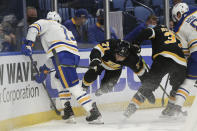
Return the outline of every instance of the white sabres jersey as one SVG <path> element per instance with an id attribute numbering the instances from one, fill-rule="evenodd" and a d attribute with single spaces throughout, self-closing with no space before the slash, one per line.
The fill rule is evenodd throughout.
<path id="1" fill-rule="evenodd" d="M 181 38 L 182 46 L 183 51 L 186 57 L 189 57 L 191 53 L 195 52 L 196 50 L 197 52 L 197 10 L 190 10 L 190 11 L 185 13 L 179 22 L 178 22 L 176 27 L 175 28 L 175 33 Z"/>
<path id="2" fill-rule="evenodd" d="M 64 26 L 55 21 L 51 20 L 48 20 L 42 19 L 37 21 L 31 25 L 29 27 L 26 39 L 35 42 L 37 36 L 40 36 L 41 42 L 44 49 L 48 56 L 48 57 L 52 57 L 53 56 L 52 49 L 54 49 L 57 51 L 55 52 L 67 51 L 72 53 L 76 55 L 79 55 L 77 44 L 77 43 L 71 31 L 70 31 Z M 36 43 L 35 44 L 36 46 Z"/>

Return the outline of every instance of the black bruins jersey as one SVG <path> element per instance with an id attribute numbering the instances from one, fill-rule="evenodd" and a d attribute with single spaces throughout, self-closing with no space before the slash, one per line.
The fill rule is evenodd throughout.
<path id="1" fill-rule="evenodd" d="M 120 41 L 120 39 L 109 39 L 95 46 L 93 50 L 91 51 L 90 58 L 91 61 L 96 58 L 100 59 L 102 62 L 101 64 L 105 69 L 110 70 L 117 70 L 122 68 L 122 66 L 127 66 L 129 67 L 136 72 L 138 72 L 139 69 L 137 68 L 141 68 L 139 66 L 139 58 L 135 52 L 134 54 L 133 48 L 130 48 L 130 53 L 128 57 L 123 61 L 116 61 L 115 55 L 116 51 L 116 48 L 118 48 L 117 43 L 121 42 Z"/>
<path id="2" fill-rule="evenodd" d="M 117 42 L 121 41 L 120 40 L 112 39 L 108 40 L 107 40 L 103 42 L 102 42 L 94 47 L 94 48 L 91 52 L 90 56 L 90 60 L 97 58 L 99 58 L 102 62 L 102 64 L 101 64 L 105 69 L 112 70 L 117 70 L 122 68 L 122 66 L 120 62 L 116 61 L 115 56 L 115 50 L 117 47 Z"/>
<path id="3" fill-rule="evenodd" d="M 138 44 L 142 43 L 142 41 L 149 39 L 152 41 L 152 58 L 154 59 L 159 55 L 163 55 L 161 56 L 167 57 L 172 59 L 179 64 L 186 66 L 186 60 L 183 53 L 181 48 L 181 44 L 180 40 L 178 40 L 173 31 L 169 30 L 166 26 L 162 25 L 159 25 L 154 28 L 147 28 L 145 29 L 139 34 L 134 42 L 134 44 Z"/>
<path id="4" fill-rule="evenodd" d="M 92 60 L 97 58 L 100 59 L 102 62 L 101 66 L 102 65 L 105 69 L 110 70 L 117 70 L 122 68 L 122 66 L 126 66 L 131 68 L 135 73 L 137 73 L 141 71 L 143 67 L 142 63 L 137 55 L 137 54 L 131 46 L 130 51 L 130 53 L 128 57 L 123 61 L 116 61 L 115 55 L 116 51 L 116 48 L 118 48 L 117 43 L 121 42 L 120 41 L 120 39 L 111 39 L 100 43 L 101 44 L 96 45 L 92 51 L 91 50 L 90 58 L 91 62 Z"/>

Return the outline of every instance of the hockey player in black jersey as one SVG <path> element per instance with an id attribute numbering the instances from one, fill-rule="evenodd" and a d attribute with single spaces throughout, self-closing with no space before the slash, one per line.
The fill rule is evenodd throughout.
<path id="1" fill-rule="evenodd" d="M 82 82 L 82 86 L 86 91 L 90 85 L 96 80 L 98 75 L 100 75 L 105 69 L 105 73 L 103 78 L 101 82 L 100 88 L 96 91 L 95 96 L 99 96 L 105 93 L 112 92 L 113 88 L 117 82 L 121 74 L 122 68 L 124 66 L 126 66 L 130 68 L 137 74 L 139 78 L 140 78 L 142 82 L 146 73 L 147 72 L 143 62 L 141 60 L 138 56 L 137 53 L 139 49 L 133 46 L 131 46 L 129 42 L 123 40 L 115 39 L 111 39 L 103 42 L 95 46 L 91 52 L 90 57 L 91 62 L 89 66 L 98 68 L 96 70 L 92 69 L 89 69 L 85 74 Z"/>
<path id="2" fill-rule="evenodd" d="M 150 103 L 154 104 L 155 102 L 155 98 L 153 92 L 154 91 L 158 88 L 161 81 L 164 76 L 168 73 L 169 73 L 170 77 L 169 79 L 172 86 L 172 91 L 171 89 L 170 96 L 172 102 L 177 90 L 185 79 L 186 71 L 186 60 L 182 51 L 180 42 L 172 31 L 168 30 L 166 26 L 162 25 L 159 25 L 153 28 L 148 28 L 143 30 L 132 43 L 140 46 L 140 43 L 142 43 L 142 41 L 150 39 L 152 42 L 152 58 L 153 62 L 145 80 L 142 81 L 142 85 L 137 92 L 133 97 L 128 106 L 124 114 L 126 117 L 130 117 L 139 107 L 145 100 L 146 98 Z M 165 114 L 165 110 L 161 113 Z"/>

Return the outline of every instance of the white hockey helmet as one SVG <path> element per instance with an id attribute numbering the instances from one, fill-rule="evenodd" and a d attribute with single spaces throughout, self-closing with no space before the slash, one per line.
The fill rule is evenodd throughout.
<path id="1" fill-rule="evenodd" d="M 56 11 L 52 11 L 51 13 L 51 11 L 47 13 L 47 15 L 46 19 L 58 21 L 56 22 L 61 23 L 62 20 L 60 16 Z"/>
<path id="2" fill-rule="evenodd" d="M 187 4 L 185 3 L 178 3 L 173 7 L 172 12 L 172 18 L 174 22 L 175 22 L 179 21 L 182 16 L 185 12 L 189 11 L 189 8 Z M 179 19 L 177 16 L 179 12 L 181 15 L 181 16 Z"/>

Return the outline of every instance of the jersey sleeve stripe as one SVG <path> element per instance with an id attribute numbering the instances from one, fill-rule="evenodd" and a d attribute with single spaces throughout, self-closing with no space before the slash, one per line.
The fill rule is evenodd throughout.
<path id="1" fill-rule="evenodd" d="M 32 26 L 31 24 L 29 28 L 34 27 L 39 30 L 38 31 L 39 33 L 41 30 L 41 28 L 39 24 L 32 24 Z"/>
<path id="2" fill-rule="evenodd" d="M 29 28 L 35 28 L 38 32 L 39 35 L 39 29 L 38 28 L 34 26 L 30 26 Z"/>
<path id="3" fill-rule="evenodd" d="M 194 39 L 188 43 L 189 47 L 190 53 L 197 51 L 197 39 Z"/>
<path id="4" fill-rule="evenodd" d="M 152 36 L 149 37 L 149 39 L 155 38 L 155 32 L 153 28 L 149 28 L 152 30 Z"/>
<path id="5" fill-rule="evenodd" d="M 193 43 L 197 42 L 197 39 L 194 39 L 189 42 L 188 43 L 188 47 L 190 47 Z"/>
<path id="6" fill-rule="evenodd" d="M 101 57 L 104 56 L 104 52 L 105 52 L 104 48 L 99 44 L 95 47 L 93 47 L 101 52 Z"/>
<path id="7" fill-rule="evenodd" d="M 189 49 L 193 49 L 193 48 L 197 47 L 197 41 L 196 43 L 192 45 Z"/>
<path id="8" fill-rule="evenodd" d="M 40 32 L 42 30 L 41 26 L 39 25 L 41 24 L 36 23 L 40 28 Z"/>

